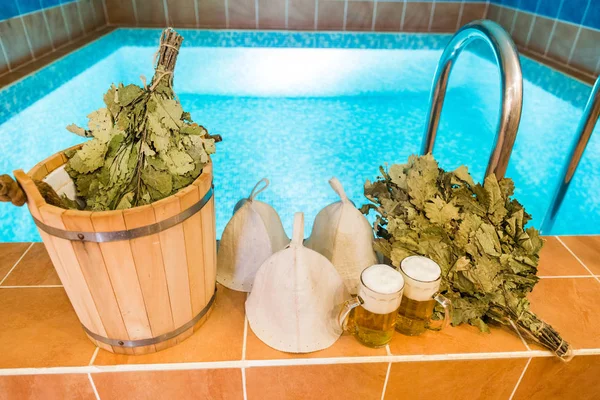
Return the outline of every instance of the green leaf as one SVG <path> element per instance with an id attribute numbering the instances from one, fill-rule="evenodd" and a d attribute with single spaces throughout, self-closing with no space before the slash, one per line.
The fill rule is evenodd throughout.
<path id="1" fill-rule="evenodd" d="M 459 218 L 459 209 L 455 206 L 451 204 L 447 203 L 438 196 L 431 200 L 425 203 L 424 210 L 427 217 L 432 223 L 436 224 L 443 225 L 451 221 Z"/>
<path id="2" fill-rule="evenodd" d="M 130 84 L 123 87 L 118 88 L 118 104 L 124 107 L 128 106 L 137 98 L 143 93 L 143 89 L 135 84 Z"/>
<path id="3" fill-rule="evenodd" d="M 111 137 L 112 137 L 111 132 L 113 128 L 113 124 L 112 117 L 108 109 L 104 108 L 101 108 L 89 114 L 88 117 L 89 118 L 88 127 L 94 137 L 99 140 L 105 143 L 110 141 Z"/>
<path id="4" fill-rule="evenodd" d="M 100 168 L 104 163 L 104 159 L 107 149 L 106 144 L 96 139 L 92 139 L 85 143 L 81 149 L 69 160 L 69 167 L 75 171 L 82 174 L 94 171 Z"/>
<path id="5" fill-rule="evenodd" d="M 471 186 L 475 186 L 475 183 L 469 173 L 467 167 L 463 165 L 463 166 L 458 167 L 457 169 L 453 171 L 454 175 L 459 179 L 467 183 Z"/>
<path id="6" fill-rule="evenodd" d="M 168 172 L 155 170 L 154 168 L 147 168 L 142 171 L 142 181 L 149 187 L 164 195 L 170 194 L 172 190 L 172 177 Z"/>

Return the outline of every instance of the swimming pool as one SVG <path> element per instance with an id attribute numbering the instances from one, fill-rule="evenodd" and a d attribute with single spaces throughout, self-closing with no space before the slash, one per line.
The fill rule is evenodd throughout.
<path id="1" fill-rule="evenodd" d="M 379 164 L 403 162 L 420 148 L 429 99 L 429 92 L 436 65 L 450 35 L 414 34 L 321 33 L 259 32 L 180 30 L 185 39 L 176 69 L 175 88 L 185 110 L 191 112 L 193 119 L 224 138 L 214 158 L 218 237 L 229 219 L 236 201 L 247 195 L 259 178 L 268 177 L 272 186 L 259 197 L 274 206 L 279 213 L 289 235 L 294 211 L 306 213 L 307 237 L 317 211 L 337 198 L 326 182 L 332 176 L 338 177 L 357 206 L 363 203 L 362 187 L 365 180 L 377 177 Z M 0 174 L 19 168 L 26 170 L 55 152 L 82 141 L 63 128 L 70 123 L 86 124 L 86 115 L 102 105 L 102 95 L 112 82 L 140 82 L 139 75 L 152 76 L 152 61 L 160 31 L 152 29 L 118 29 L 30 76 L 0 91 Z M 517 197 L 534 217 L 533 224 L 538 227 L 544 216 L 584 106 L 590 87 L 522 56 L 524 79 L 524 103 L 522 120 L 507 174 L 515 180 Z M 465 162 L 478 180 L 482 179 L 495 133 L 499 96 L 498 72 L 485 50 L 476 49 L 461 56 L 451 78 L 434 154 L 444 168 L 454 168 Z M 600 234 L 600 138 L 597 131 L 592 137 L 554 227 L 553 234 Z M 27 209 L 0 203 L 0 241 L 31 241 L 40 239 Z"/>

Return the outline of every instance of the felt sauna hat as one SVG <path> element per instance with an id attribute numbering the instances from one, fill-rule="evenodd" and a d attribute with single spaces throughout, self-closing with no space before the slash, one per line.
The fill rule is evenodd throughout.
<path id="1" fill-rule="evenodd" d="M 321 254 L 331 261 L 341 276 L 349 292 L 353 294 L 357 294 L 361 272 L 366 268 L 378 262 L 373 247 L 373 234 L 371 226 L 363 214 L 358 210 L 347 196 L 342 185 L 338 179 L 334 177 L 329 180 L 330 187 L 338 194 L 340 201 L 331 204 L 322 209 L 316 216 L 311 234 L 305 245 Z"/>
<path id="2" fill-rule="evenodd" d="M 224 229 L 220 242 L 217 259 L 217 281 L 230 289 L 247 292 L 251 290 L 255 275 L 258 269 L 265 260 L 274 253 L 284 248 L 290 241 L 285 232 L 277 212 L 268 204 L 255 200 L 256 196 L 268 187 L 269 183 L 268 179 L 264 178 L 256 184 L 248 198 L 240 200 L 235 207 L 233 216 Z"/>
<path id="3" fill-rule="evenodd" d="M 304 217 L 302 213 L 295 214 L 292 240 L 289 246 L 273 255 L 260 267 L 255 279 L 253 289 L 246 302 L 246 314 L 251 327 L 257 337 L 269 346 L 280 351 L 295 353 L 304 353 L 324 349 L 330 346 L 338 339 L 342 332 L 337 320 L 337 315 L 347 295 L 341 278 L 332 264 L 323 256 L 303 246 Z"/>

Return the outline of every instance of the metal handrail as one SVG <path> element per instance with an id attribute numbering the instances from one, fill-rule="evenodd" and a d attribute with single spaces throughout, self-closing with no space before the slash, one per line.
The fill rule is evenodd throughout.
<path id="1" fill-rule="evenodd" d="M 493 150 L 489 160 L 485 176 L 494 173 L 498 179 L 504 177 L 515 140 L 521 116 L 522 104 L 522 74 L 517 50 L 509 34 L 497 23 L 487 20 L 478 20 L 465 25 L 454 35 L 444 51 L 438 65 L 432 87 L 430 108 L 427 116 L 428 121 L 422 146 L 421 155 L 433 152 L 439 121 L 445 97 L 449 76 L 456 60 L 466 45 L 477 39 L 481 39 L 491 47 L 500 70 L 501 96 L 500 116 Z"/>
<path id="2" fill-rule="evenodd" d="M 600 115 L 600 76 L 596 81 L 593 87 L 577 129 L 576 138 L 572 144 L 569 154 L 569 162 L 565 164 L 560 175 L 562 178 L 557 187 L 553 198 L 547 213 L 543 221 L 540 232 L 547 234 L 553 227 L 558 213 L 584 152 Z"/>

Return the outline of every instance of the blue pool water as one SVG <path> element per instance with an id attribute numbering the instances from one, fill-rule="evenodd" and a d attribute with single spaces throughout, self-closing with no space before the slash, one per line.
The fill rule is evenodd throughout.
<path id="1" fill-rule="evenodd" d="M 193 119 L 224 138 L 214 158 L 218 236 L 222 232 L 237 201 L 246 195 L 262 176 L 271 179 L 271 187 L 260 195 L 261 200 L 271 203 L 279 213 L 289 235 L 294 211 L 305 211 L 308 235 L 316 212 L 337 198 L 326 182 L 332 176 L 338 177 L 355 203 L 363 204 L 362 186 L 365 180 L 376 178 L 380 164 L 401 163 L 420 149 L 432 77 L 448 35 L 181 31 L 185 38 L 176 69 L 175 87 L 184 109 L 192 113 Z M 121 28 L 0 92 L 0 174 L 21 168 L 27 171 L 36 163 L 58 151 L 81 141 L 63 128 L 73 122 L 84 125 L 88 113 L 102 106 L 102 95 L 112 82 L 139 83 L 141 73 L 150 78 L 159 30 Z M 533 224 L 538 226 L 546 211 L 590 87 L 523 57 L 524 103 L 521 125 L 507 174 L 516 181 L 517 197 L 534 217 Z M 444 168 L 452 169 L 465 162 L 478 179 L 482 179 L 495 132 L 499 97 L 498 71 L 485 52 L 466 52 L 459 60 L 453 73 L 434 154 Z M 600 135 L 594 133 L 552 234 L 600 234 Z M 0 203 L 0 241 L 40 240 L 27 210 Z"/>

